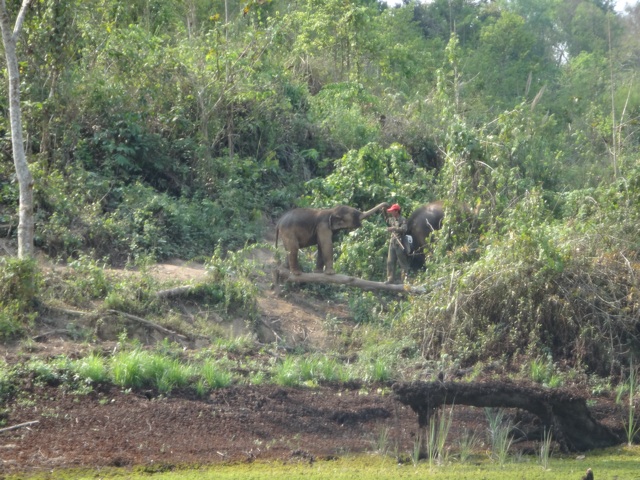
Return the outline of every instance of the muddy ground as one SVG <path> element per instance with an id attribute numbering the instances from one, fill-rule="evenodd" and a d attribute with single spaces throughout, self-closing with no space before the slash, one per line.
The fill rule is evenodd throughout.
<path id="1" fill-rule="evenodd" d="M 274 459 L 310 462 L 352 453 L 384 451 L 406 461 L 410 458 L 417 432 L 417 421 L 414 413 L 382 390 L 328 386 L 317 388 L 283 388 L 275 386 L 242 387 L 220 389 L 203 400 L 175 393 L 168 397 L 150 397 L 144 393 L 127 393 L 112 387 L 99 389 L 87 395 L 72 394 L 55 387 L 32 388 L 27 399 L 5 406 L 9 411 L 8 426 L 34 421 L 38 423 L 0 434 L 0 455 L 3 471 L 44 471 L 61 467 L 152 466 L 166 467 Z M 488 453 L 487 424 L 482 409 L 456 406 L 449 441 L 453 455 L 456 451 L 456 443 L 465 432 L 476 432 L 481 442 L 475 447 L 478 454 Z M 615 427 L 620 412 L 602 400 L 594 411 L 596 418 Z M 536 441 L 514 442 L 513 451 L 536 454 Z M 533 418 L 515 416 L 522 431 L 537 429 Z"/>
<path id="2" fill-rule="evenodd" d="M 351 453 L 383 451 L 407 460 L 413 448 L 418 428 L 416 414 L 395 399 L 389 384 L 364 388 L 360 385 L 324 385 L 317 388 L 283 388 L 276 386 L 234 386 L 216 391 L 206 398 L 198 398 L 189 393 L 174 392 L 167 398 L 148 392 L 124 392 L 119 388 L 102 386 L 85 395 L 79 395 L 55 386 L 42 387 L 25 380 L 26 392 L 0 410 L 6 428 L 31 421 L 36 423 L 0 433 L 0 471 L 44 471 L 61 467 L 156 466 L 202 465 L 222 462 L 276 459 L 307 462 Z M 259 302 L 261 317 L 290 342 L 310 342 L 318 346 L 327 340 L 322 324 L 328 314 L 339 317 L 348 315 L 337 307 L 293 294 L 281 295 L 265 288 Z M 449 443 L 455 453 L 457 442 L 465 432 L 475 432 L 480 442 L 477 446 L 478 453 L 487 452 L 487 423 L 482 408 L 455 407 Z M 32 347 L 34 354 L 53 356 L 62 353 L 69 355 L 83 347 L 65 335 L 42 335 Z M 203 268 L 175 262 L 156 267 L 156 275 L 186 281 L 204 275 Z M 625 417 L 610 398 L 599 397 L 594 406 L 595 418 L 618 428 Z M 514 417 L 522 431 L 535 430 L 535 419 Z M 536 441 L 515 442 L 513 449 L 535 452 Z M 0 355 L 10 361 L 18 347 L 2 345 Z M 52 329 L 45 322 L 40 329 Z"/>

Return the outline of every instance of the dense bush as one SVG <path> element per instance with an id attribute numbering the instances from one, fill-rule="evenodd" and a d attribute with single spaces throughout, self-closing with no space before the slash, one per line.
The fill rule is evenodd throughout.
<path id="1" fill-rule="evenodd" d="M 598 223 L 585 224 L 577 231 L 551 218 L 540 196 L 531 195 L 516 205 L 511 214 L 500 218 L 501 228 L 482 240 L 478 260 L 467 264 L 443 264 L 437 271 L 439 278 L 430 279 L 431 290 L 429 295 L 414 302 L 403 323 L 420 342 L 425 356 L 435 359 L 444 353 L 459 359 L 465 364 L 500 359 L 509 363 L 523 356 L 534 358 L 548 356 L 565 361 L 576 368 L 607 375 L 620 371 L 621 366 L 628 364 L 629 357 L 639 355 L 638 326 L 640 307 L 636 297 L 640 286 L 636 273 L 640 252 L 637 248 L 637 223 L 623 235 L 625 228 L 615 227 L 618 237 L 612 243 L 609 232 Z"/>
<path id="2" fill-rule="evenodd" d="M 37 316 L 36 301 L 38 292 L 40 287 L 41 279 L 35 259 L 18 260 L 14 258 L 0 257 L 0 339 L 5 339 L 25 332 L 30 327 Z"/>

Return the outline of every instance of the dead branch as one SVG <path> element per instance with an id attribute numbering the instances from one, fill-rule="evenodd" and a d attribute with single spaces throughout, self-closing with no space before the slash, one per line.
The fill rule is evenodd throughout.
<path id="1" fill-rule="evenodd" d="M 72 334 L 71 330 L 65 329 L 58 329 L 40 334 L 33 337 L 31 339 L 37 342 L 42 340 L 50 336 L 57 335 L 62 335 L 71 336 Z"/>
<path id="2" fill-rule="evenodd" d="M 287 269 L 278 268 L 275 273 L 276 279 L 276 283 L 285 282 L 312 283 L 327 283 L 345 285 L 369 291 L 376 290 L 382 290 L 400 293 L 406 293 L 419 294 L 426 293 L 425 287 L 396 284 L 386 284 L 382 282 L 369 281 L 355 277 L 337 274 L 333 275 L 329 275 L 314 273 L 303 273 L 299 275 L 293 275 Z"/>
<path id="3" fill-rule="evenodd" d="M 47 304 L 46 309 L 52 312 L 64 313 L 65 314 L 80 316 L 86 316 L 95 315 L 95 313 L 76 310 L 58 307 L 48 305 Z"/>
<path id="4" fill-rule="evenodd" d="M 188 341 L 187 337 L 183 335 L 168 329 L 160 325 L 143 318 L 130 314 L 116 310 L 107 310 L 107 312 L 115 314 L 137 322 L 143 325 L 156 330 L 160 332 L 178 339 L 184 341 Z"/>
<path id="5" fill-rule="evenodd" d="M 0 433 L 15 430 L 21 428 L 28 427 L 32 425 L 37 424 L 40 422 L 36 420 L 37 421 L 31 421 L 18 424 L 9 427 L 1 428 L 0 429 Z"/>

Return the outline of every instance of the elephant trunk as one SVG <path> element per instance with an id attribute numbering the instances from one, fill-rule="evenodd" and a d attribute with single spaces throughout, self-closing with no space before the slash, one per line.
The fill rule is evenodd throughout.
<path id="1" fill-rule="evenodd" d="M 372 215 L 378 211 L 388 207 L 389 205 L 388 203 L 384 202 L 365 212 L 362 212 L 360 216 L 360 220 L 367 218 Z"/>

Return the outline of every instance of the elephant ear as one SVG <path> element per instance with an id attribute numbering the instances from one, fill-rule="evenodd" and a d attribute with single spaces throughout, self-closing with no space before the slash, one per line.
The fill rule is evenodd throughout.
<path id="1" fill-rule="evenodd" d="M 344 221 L 344 216 L 339 214 L 333 214 L 329 216 L 329 222 L 328 220 L 329 229 L 333 231 L 337 229 L 338 230 L 343 227 L 339 227 L 333 228 L 336 224 L 340 225 L 345 222 Z"/>

